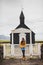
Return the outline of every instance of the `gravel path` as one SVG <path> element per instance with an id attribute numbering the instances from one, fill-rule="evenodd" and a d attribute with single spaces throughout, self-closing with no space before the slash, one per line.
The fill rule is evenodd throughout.
<path id="1" fill-rule="evenodd" d="M 43 60 L 25 60 L 25 61 L 21 59 L 7 59 L 9 60 L 4 60 L 0 62 L 0 65 L 43 65 Z"/>

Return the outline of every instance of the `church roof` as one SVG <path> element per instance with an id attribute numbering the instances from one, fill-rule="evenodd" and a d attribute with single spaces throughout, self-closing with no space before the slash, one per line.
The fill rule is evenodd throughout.
<path id="1" fill-rule="evenodd" d="M 25 17 L 24 16 L 23 11 L 21 11 L 20 18 L 20 23 L 16 28 L 16 29 L 21 28 L 25 28 L 30 30 L 30 28 L 28 28 L 25 24 L 25 20 L 24 22 Z"/>
<path id="2" fill-rule="evenodd" d="M 20 24 L 14 29 L 23 28 L 31 30 L 25 23 L 24 19 L 25 19 L 23 12 L 24 11 L 21 11 L 20 18 Z M 33 30 L 32 32 L 34 33 Z"/>
<path id="3" fill-rule="evenodd" d="M 19 24 L 16 28 L 16 29 L 21 28 L 25 28 L 30 30 L 30 28 L 24 24 L 23 25 Z"/>

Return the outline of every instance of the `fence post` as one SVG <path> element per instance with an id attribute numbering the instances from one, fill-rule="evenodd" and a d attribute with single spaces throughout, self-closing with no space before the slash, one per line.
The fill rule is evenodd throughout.
<path id="1" fill-rule="evenodd" d="M 41 51 L 40 42 L 38 45 L 38 53 L 40 59 L 41 57 Z"/>
<path id="2" fill-rule="evenodd" d="M 6 50 L 5 47 L 5 43 L 3 46 L 3 57 L 4 59 L 6 55 L 6 51 L 5 53 Z"/>
<path id="3" fill-rule="evenodd" d="M 11 55 L 13 58 L 14 54 L 14 44 L 11 44 Z"/>
<path id="4" fill-rule="evenodd" d="M 32 30 L 30 33 L 30 57 L 33 53 L 33 49 L 32 38 Z"/>

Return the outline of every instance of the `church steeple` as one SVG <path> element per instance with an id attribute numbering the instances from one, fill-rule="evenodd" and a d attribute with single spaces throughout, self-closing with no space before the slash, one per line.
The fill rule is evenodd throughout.
<path id="1" fill-rule="evenodd" d="M 23 25 L 24 24 L 24 20 L 25 18 L 23 12 L 24 11 L 21 11 L 20 18 L 20 25 Z"/>

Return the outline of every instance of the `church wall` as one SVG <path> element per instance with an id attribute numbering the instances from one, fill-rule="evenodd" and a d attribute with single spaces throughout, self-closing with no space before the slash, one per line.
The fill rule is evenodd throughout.
<path id="1" fill-rule="evenodd" d="M 10 35 L 10 44 L 12 44 L 12 32 Z"/>
<path id="2" fill-rule="evenodd" d="M 30 33 L 26 33 L 26 43 L 29 44 L 30 44 Z"/>
<path id="3" fill-rule="evenodd" d="M 35 33 L 32 32 L 32 44 L 36 43 L 35 42 Z"/>
<path id="4" fill-rule="evenodd" d="M 19 44 L 19 40 L 20 42 L 19 38 L 20 40 L 19 33 L 13 33 L 13 43 L 15 44 Z M 29 44 L 30 44 L 30 33 L 25 33 L 26 35 L 26 43 Z M 32 42 L 34 45 L 35 41 L 35 35 L 32 31 Z M 10 44 L 12 44 L 12 32 L 10 35 Z"/>
<path id="5" fill-rule="evenodd" d="M 19 44 L 19 33 L 13 33 L 13 43 L 15 44 Z"/>

